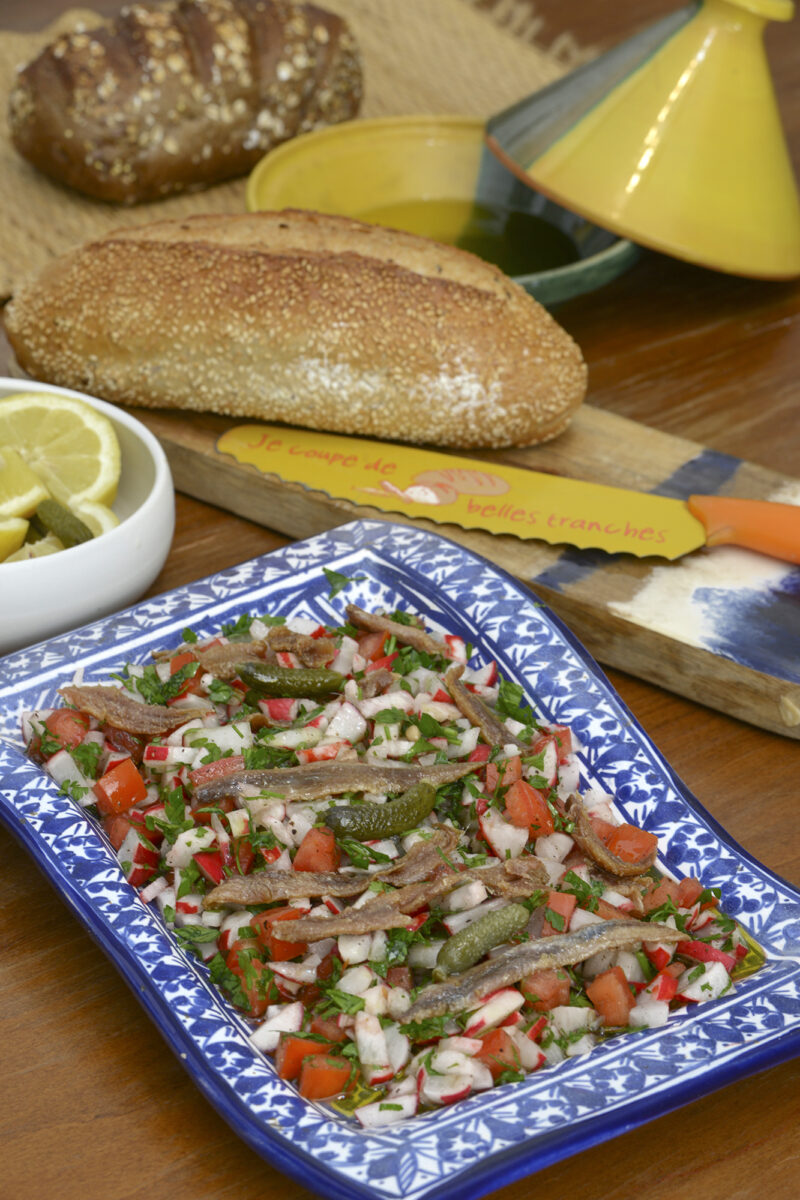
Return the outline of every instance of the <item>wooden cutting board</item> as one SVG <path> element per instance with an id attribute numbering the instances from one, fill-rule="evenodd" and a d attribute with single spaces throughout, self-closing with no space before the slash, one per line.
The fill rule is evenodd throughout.
<path id="1" fill-rule="evenodd" d="M 522 580 L 559 615 L 600 661 L 743 720 L 790 737 L 800 738 L 800 570 L 750 552 L 726 547 L 698 551 L 676 562 L 584 551 L 382 514 L 264 474 L 217 451 L 217 438 L 239 422 L 211 415 L 135 410 L 165 446 L 177 489 L 294 538 L 303 538 L 359 517 L 415 523 L 476 551 Z M 481 459 L 681 498 L 695 491 L 800 503 L 800 482 L 585 404 L 567 433 L 545 446 L 480 454 Z"/>

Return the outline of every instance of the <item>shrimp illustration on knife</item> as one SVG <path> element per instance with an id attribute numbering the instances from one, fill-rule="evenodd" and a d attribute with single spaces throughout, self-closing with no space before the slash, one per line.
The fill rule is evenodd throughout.
<path id="1" fill-rule="evenodd" d="M 390 494 L 408 502 L 440 506 L 454 503 L 460 495 L 487 496 L 499 496 L 509 491 L 508 481 L 488 472 L 462 468 L 446 468 L 417 473 L 407 487 L 401 489 L 388 480 L 382 480 L 377 488 L 364 488 L 358 490 L 381 495 Z"/>

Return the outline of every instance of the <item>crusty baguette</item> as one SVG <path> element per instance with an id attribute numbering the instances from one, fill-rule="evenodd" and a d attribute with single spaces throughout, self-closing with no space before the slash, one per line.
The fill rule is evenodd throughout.
<path id="1" fill-rule="evenodd" d="M 228 216 L 198 216 L 121 231 L 67 253 L 18 290 L 6 310 L 6 329 L 21 366 L 34 377 L 127 405 L 190 409 L 302 425 L 317 429 L 457 447 L 527 445 L 561 433 L 585 394 L 586 369 L 578 346 L 540 305 L 499 270 L 460 250 L 417 237 L 342 218 L 297 211 Z"/>
<path id="2" fill-rule="evenodd" d="M 9 120 L 13 142 L 20 153 L 45 174 L 96 199 L 120 203 L 137 203 L 245 174 L 269 149 L 297 134 L 355 116 L 362 94 L 361 70 L 354 39 L 342 18 L 310 4 L 295 4 L 280 0 L 170 0 L 160 5 L 138 3 L 123 11 L 112 25 L 60 36 L 20 72 L 9 100 Z"/>

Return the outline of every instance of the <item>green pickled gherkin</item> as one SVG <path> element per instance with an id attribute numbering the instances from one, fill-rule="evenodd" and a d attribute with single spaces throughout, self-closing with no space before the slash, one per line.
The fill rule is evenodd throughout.
<path id="1" fill-rule="evenodd" d="M 367 804 L 348 806 L 339 806 L 329 809 L 325 814 L 325 823 L 336 835 L 352 837 L 357 840 L 366 841 L 399 835 L 419 825 L 432 811 L 436 800 L 436 790 L 431 783 L 422 782 L 412 787 L 396 800 L 381 804 Z"/>
<path id="2" fill-rule="evenodd" d="M 459 974 L 475 964 L 491 949 L 505 942 L 514 934 L 525 928 L 530 918 L 530 912 L 522 903 L 512 903 L 502 908 L 487 913 L 464 928 L 443 944 L 439 952 L 433 974 L 433 980 L 441 981 L 452 975 Z"/>
<path id="3" fill-rule="evenodd" d="M 341 691 L 344 683 L 344 677 L 339 673 L 323 668 L 286 668 L 263 663 L 245 662 L 236 667 L 237 675 L 256 693 L 269 697 L 321 699 Z"/>
<path id="4" fill-rule="evenodd" d="M 85 524 L 67 508 L 51 498 L 40 501 L 31 523 L 38 533 L 44 536 L 51 532 L 68 548 L 93 539 L 93 533 Z"/>

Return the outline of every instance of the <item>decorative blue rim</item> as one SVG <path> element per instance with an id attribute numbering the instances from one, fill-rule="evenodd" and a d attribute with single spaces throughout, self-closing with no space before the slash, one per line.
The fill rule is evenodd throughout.
<path id="1" fill-rule="evenodd" d="M 356 522 L 236 567 L 0 661 L 0 818 L 16 835 L 124 977 L 203 1093 L 243 1140 L 276 1167 L 334 1200 L 477 1196 L 654 1118 L 737 1079 L 800 1053 L 800 892 L 760 865 L 730 838 L 679 781 L 579 643 L 532 595 L 506 573 L 439 536 L 382 522 Z M 47 705 L 80 666 L 87 681 L 100 681 L 127 661 L 146 660 L 151 649 L 177 643 L 186 624 L 204 635 L 243 611 L 283 613 L 335 622 L 348 604 L 413 607 L 436 625 L 466 637 L 483 660 L 495 657 L 502 673 L 519 680 L 545 720 L 568 723 L 580 738 L 583 782 L 615 794 L 621 815 L 657 834 L 666 852 L 659 865 L 675 874 L 698 874 L 707 886 L 721 886 L 724 905 L 767 951 L 768 963 L 725 997 L 671 1018 L 668 1026 L 612 1040 L 592 1052 L 452 1106 L 377 1132 L 301 1098 L 247 1042 L 248 1026 L 209 984 L 206 969 L 180 951 L 158 917 L 125 882 L 107 841 L 86 816 L 21 752 L 20 711 Z M 356 578 L 332 600 L 323 566 Z"/>

